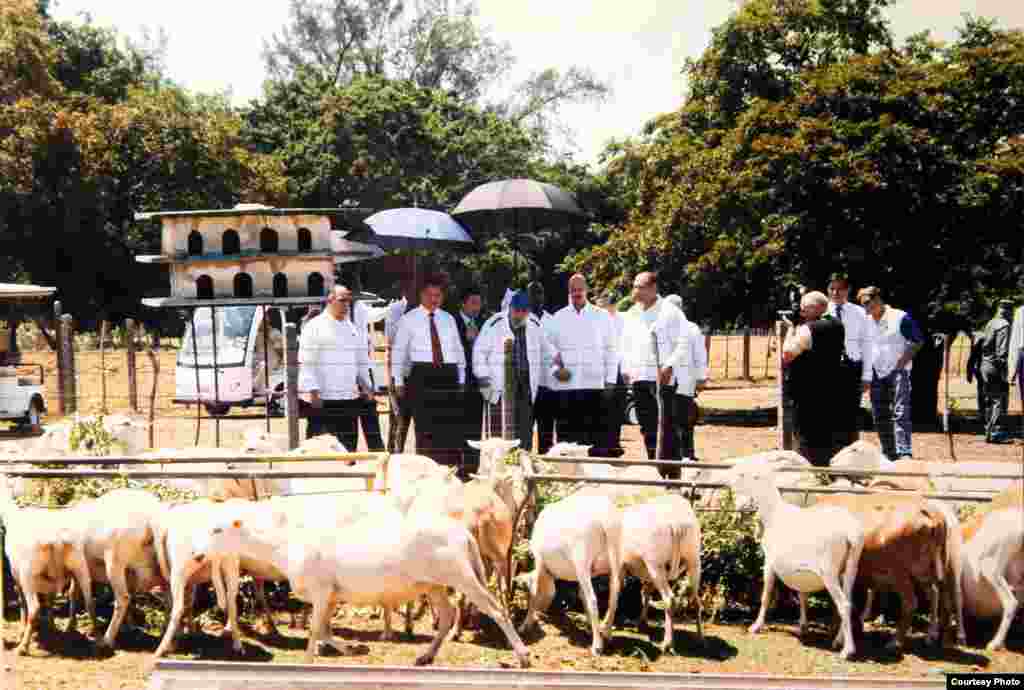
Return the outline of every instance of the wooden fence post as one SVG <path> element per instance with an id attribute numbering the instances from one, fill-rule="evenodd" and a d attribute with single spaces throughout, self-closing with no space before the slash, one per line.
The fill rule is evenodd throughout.
<path id="1" fill-rule="evenodd" d="M 707 376 L 709 380 L 711 378 L 712 366 L 712 361 L 711 348 L 712 338 L 710 330 L 705 335 L 705 350 L 707 357 L 708 367 Z"/>
<path id="2" fill-rule="evenodd" d="M 107 402 L 107 375 L 105 362 L 106 354 L 106 343 L 109 331 L 109 320 L 103 319 L 101 323 L 99 339 L 100 354 L 101 382 L 101 413 L 105 415 L 109 413 Z"/>
<path id="3" fill-rule="evenodd" d="M 64 361 L 63 372 L 63 387 L 65 399 L 65 413 L 71 414 L 78 411 L 76 369 L 74 355 L 74 335 L 72 323 L 72 317 L 69 313 L 60 316 L 61 324 L 61 339 L 60 343 L 61 355 Z"/>
<path id="4" fill-rule="evenodd" d="M 285 323 L 286 355 L 286 395 L 289 449 L 293 450 L 299 446 L 298 386 L 298 346 L 297 325 L 293 323 Z"/>
<path id="5" fill-rule="evenodd" d="M 134 413 L 139 413 L 137 381 L 136 348 L 137 329 L 134 319 L 127 319 L 125 327 L 126 329 L 126 351 L 128 382 L 128 397 L 130 410 Z"/>
<path id="6" fill-rule="evenodd" d="M 751 349 L 751 330 L 749 327 L 744 329 L 743 337 L 742 364 L 743 377 L 746 381 L 751 379 L 750 369 Z"/>
<path id="7" fill-rule="evenodd" d="M 151 364 L 153 372 L 153 379 L 151 387 L 149 405 L 149 444 L 150 448 L 155 448 L 155 408 L 157 397 L 157 393 L 160 370 L 159 356 L 160 352 L 160 343 L 159 332 L 154 329 L 152 344 L 146 348 Z"/>
<path id="8" fill-rule="evenodd" d="M 725 338 L 725 348 L 724 371 L 724 380 L 729 380 L 729 335 L 730 334 L 726 333 Z"/>
<path id="9" fill-rule="evenodd" d="M 778 414 L 779 445 L 781 450 L 792 450 L 794 445 L 793 405 L 786 395 L 786 388 L 784 380 L 783 357 L 783 346 L 789 327 L 787 323 L 780 320 L 777 324 L 778 336 L 778 389 L 779 395 Z"/>
<path id="10" fill-rule="evenodd" d="M 62 305 L 60 301 L 55 301 L 54 306 L 54 332 L 55 352 L 57 368 L 57 379 L 56 383 L 58 402 L 58 413 L 62 416 L 67 413 L 64 385 L 64 371 L 65 365 L 63 359 L 62 318 Z"/>

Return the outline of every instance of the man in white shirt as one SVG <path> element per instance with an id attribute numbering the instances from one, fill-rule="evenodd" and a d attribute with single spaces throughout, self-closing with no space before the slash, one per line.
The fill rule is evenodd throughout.
<path id="1" fill-rule="evenodd" d="M 1024 305 L 1014 311 L 1011 327 L 1011 333 L 1008 357 L 1008 378 L 1010 386 L 1017 386 L 1022 403 L 1024 406 Z"/>
<path id="2" fill-rule="evenodd" d="M 361 405 L 360 400 L 369 396 L 367 343 L 365 330 L 359 329 L 351 318 L 352 292 L 346 287 L 337 284 L 328 299 L 326 308 L 317 316 L 309 320 L 302 329 L 299 346 L 299 390 L 308 394 L 311 409 L 307 430 L 307 438 L 318 433 L 332 433 L 348 450 L 354 450 L 358 442 L 357 420 Z"/>
<path id="3" fill-rule="evenodd" d="M 537 395 L 534 401 L 533 413 L 536 424 L 538 442 L 537 453 L 544 456 L 554 444 L 558 402 L 557 396 L 552 390 L 552 380 L 550 372 L 542 368 Z M 530 310 L 533 317 L 544 330 L 550 344 L 550 334 L 548 329 L 554 316 L 546 308 L 546 296 L 545 289 L 542 283 L 535 281 L 527 285 L 527 291 L 530 301 Z"/>
<path id="4" fill-rule="evenodd" d="M 370 395 L 361 400 L 361 407 L 359 419 L 368 451 L 383 451 L 384 447 L 377 407 L 376 395 L 378 382 L 374 380 L 372 367 L 373 345 L 369 323 L 369 310 L 363 302 L 357 301 L 353 305 L 352 314 L 354 323 L 362 332 L 367 334 L 368 364 L 368 380 L 370 384 Z"/>
<path id="5" fill-rule="evenodd" d="M 684 328 L 685 319 L 679 309 L 658 295 L 657 274 L 645 271 L 634 278 L 632 299 L 636 303 L 630 310 L 622 342 L 624 380 L 632 386 L 637 413 L 649 459 L 679 460 L 681 449 L 680 427 L 676 422 L 676 390 L 679 379 L 688 377 L 691 359 L 689 338 Z M 660 468 L 661 475 L 670 478 L 680 476 L 678 468 Z M 657 457 L 657 443 L 659 432 L 663 435 L 662 453 Z M 662 412 L 659 420 L 659 387 Z M 654 348 L 654 337 L 657 341 L 657 352 Z"/>
<path id="6" fill-rule="evenodd" d="M 606 439 L 601 445 L 601 449 L 591 449 L 591 455 L 596 456 L 617 458 L 623 456 L 625 452 L 621 445 L 621 436 L 622 426 L 625 420 L 626 390 L 621 368 L 622 358 L 622 345 L 623 335 L 626 324 L 624 315 L 620 313 L 615 299 L 613 295 L 607 294 L 598 298 L 595 303 L 598 308 L 605 310 L 611 319 L 617 354 L 616 361 L 617 380 L 613 399 L 611 404 L 603 407 L 605 414 Z"/>
<path id="7" fill-rule="evenodd" d="M 861 402 L 865 393 L 870 390 L 872 380 L 871 353 L 873 334 L 875 330 L 866 311 L 859 305 L 849 302 L 849 280 L 846 275 L 837 273 L 831 276 L 828 288 L 829 303 L 827 314 L 841 321 L 845 332 L 845 357 L 843 365 L 846 380 L 842 384 L 842 390 L 848 391 L 845 421 L 847 425 L 836 427 L 837 432 L 848 431 L 847 444 L 855 442 L 859 437 L 861 414 Z"/>
<path id="8" fill-rule="evenodd" d="M 443 275 L 433 275 L 426 278 L 420 291 L 420 306 L 404 315 L 397 325 L 392 363 L 396 395 L 403 405 L 408 407 L 415 425 L 416 451 L 450 467 L 461 467 L 464 428 L 462 396 L 466 373 L 465 354 L 454 318 L 440 308 L 447 281 Z"/>
<path id="9" fill-rule="evenodd" d="M 385 317 L 385 338 L 387 346 L 387 373 L 393 381 L 393 371 L 392 356 L 398 323 L 404 315 L 416 307 L 417 295 L 413 275 L 410 273 L 403 276 L 400 282 L 401 298 L 391 303 L 388 307 Z M 393 385 L 389 385 L 389 394 L 390 402 L 388 451 L 395 453 L 404 452 L 407 434 L 411 418 L 408 410 L 395 394 Z"/>
<path id="10" fill-rule="evenodd" d="M 557 421 L 558 425 L 558 440 L 596 446 L 601 444 L 602 405 L 610 403 L 614 393 L 617 370 L 617 356 L 612 323 L 606 312 L 589 303 L 587 282 L 583 275 L 575 274 L 569 280 L 569 305 L 555 313 L 547 332 L 552 346 L 560 355 L 568 376 L 568 381 L 551 380 L 552 390 L 558 401 Z"/>
<path id="11" fill-rule="evenodd" d="M 556 356 L 550 345 L 539 320 L 530 312 L 530 301 L 527 291 L 517 291 L 510 298 L 508 312 L 496 314 L 489 319 L 473 349 L 473 363 L 482 395 L 492 406 L 491 433 L 497 435 L 501 428 L 501 404 L 506 391 L 506 364 L 504 344 L 507 338 L 513 338 L 512 356 L 513 368 L 516 375 L 514 400 L 504 400 L 505 405 L 514 405 L 513 419 L 516 427 L 511 436 L 520 440 L 520 448 L 529 451 L 533 444 L 533 409 L 545 369 L 553 374 L 556 369 Z"/>
<path id="12" fill-rule="evenodd" d="M 670 295 L 664 299 L 680 309 L 684 318 L 684 332 L 689 341 L 690 360 L 685 377 L 682 372 L 678 372 L 676 421 L 680 428 L 682 458 L 697 460 L 695 449 L 695 425 L 698 414 L 696 398 L 705 385 L 708 377 L 708 357 L 705 338 L 698 324 L 688 319 L 682 305 L 682 298 L 677 295 Z"/>

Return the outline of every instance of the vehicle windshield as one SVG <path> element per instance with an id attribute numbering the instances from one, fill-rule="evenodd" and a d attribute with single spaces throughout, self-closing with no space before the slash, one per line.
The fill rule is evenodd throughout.
<path id="1" fill-rule="evenodd" d="M 237 366 L 244 365 L 252 323 L 258 306 L 223 306 L 216 310 L 216 326 L 217 366 Z M 198 359 L 193 349 L 192 321 L 186 322 L 186 330 L 178 357 L 178 364 L 182 366 L 194 366 L 197 358 L 199 366 L 212 366 L 214 362 L 213 357 L 213 322 L 211 307 L 200 307 L 195 310 L 194 321 L 197 333 L 198 351 Z"/>

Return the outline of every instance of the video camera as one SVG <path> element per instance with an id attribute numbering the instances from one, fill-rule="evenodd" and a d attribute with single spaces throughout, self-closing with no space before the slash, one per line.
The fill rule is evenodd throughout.
<path id="1" fill-rule="evenodd" d="M 780 319 L 790 321 L 794 327 L 802 323 L 800 303 L 804 292 L 804 286 L 796 284 L 790 284 L 785 289 L 779 303 L 790 307 L 781 309 L 777 312 Z"/>

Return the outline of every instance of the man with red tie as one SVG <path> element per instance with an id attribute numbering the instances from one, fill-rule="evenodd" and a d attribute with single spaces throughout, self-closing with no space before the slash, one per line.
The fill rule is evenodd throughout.
<path id="1" fill-rule="evenodd" d="M 466 373 L 465 353 L 454 318 L 440 308 L 446 283 L 442 275 L 431 275 L 425 280 L 419 292 L 420 306 L 404 315 L 397 325 L 392 363 L 396 394 L 409 408 L 415 427 L 416 451 L 444 465 L 458 467 L 462 456 L 464 429 L 462 397 Z"/>

